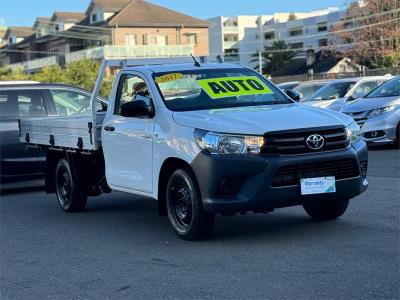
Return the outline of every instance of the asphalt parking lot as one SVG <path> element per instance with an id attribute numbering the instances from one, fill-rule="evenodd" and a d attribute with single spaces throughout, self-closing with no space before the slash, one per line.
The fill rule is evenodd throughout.
<path id="1" fill-rule="evenodd" d="M 1 252 L 0 279 L 1 299 L 46 299 L 165 298 L 253 298 L 342 299 L 346 298 L 361 299 L 371 298 L 394 299 L 400 296 L 400 241 L 399 237 L 400 211 L 400 151 L 388 146 L 370 149 L 369 179 L 370 185 L 368 191 L 352 201 L 346 214 L 339 220 L 327 223 L 316 223 L 310 220 L 301 207 L 277 210 L 267 215 L 255 214 L 230 218 L 218 217 L 214 232 L 210 239 L 198 242 L 185 242 L 175 236 L 166 217 L 158 217 L 155 202 L 118 193 L 90 199 L 86 212 L 79 214 L 67 214 L 60 211 L 54 195 L 47 195 L 41 190 L 6 193 L 1 196 Z"/>

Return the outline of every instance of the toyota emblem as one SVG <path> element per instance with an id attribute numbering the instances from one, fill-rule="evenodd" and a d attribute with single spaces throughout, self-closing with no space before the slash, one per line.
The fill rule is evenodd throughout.
<path id="1" fill-rule="evenodd" d="M 308 136 L 306 140 L 306 144 L 309 149 L 313 150 L 317 150 L 321 149 L 324 145 L 325 139 L 324 141 L 324 137 L 318 134 L 313 134 L 309 136 Z"/>

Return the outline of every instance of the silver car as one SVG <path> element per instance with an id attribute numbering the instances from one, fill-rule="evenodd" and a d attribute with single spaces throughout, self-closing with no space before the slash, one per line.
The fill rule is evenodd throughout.
<path id="1" fill-rule="evenodd" d="M 350 102 L 362 97 L 375 88 L 390 79 L 390 76 L 368 76 L 370 77 L 351 78 L 335 80 L 325 86 L 309 97 L 307 101 L 303 101 L 302 104 L 309 105 L 322 108 L 326 108 L 337 111 L 341 110 L 345 103 Z"/>
<path id="2" fill-rule="evenodd" d="M 300 101 L 305 101 L 312 95 L 331 81 L 327 80 L 311 80 L 313 81 L 309 81 L 303 82 L 292 90 L 297 91 L 300 95 Z"/>
<path id="3" fill-rule="evenodd" d="M 374 90 L 361 99 L 345 105 L 342 110 L 342 112 L 352 117 L 359 124 L 363 138 L 366 142 L 375 143 L 385 143 L 394 142 L 398 147 L 400 143 L 400 76 L 397 76 Z"/>

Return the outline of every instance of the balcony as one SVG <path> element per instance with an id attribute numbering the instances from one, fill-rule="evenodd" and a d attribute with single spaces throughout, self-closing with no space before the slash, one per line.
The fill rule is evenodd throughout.
<path id="1" fill-rule="evenodd" d="M 188 57 L 193 51 L 193 45 L 165 45 L 161 46 L 155 45 L 140 45 L 136 46 L 106 46 L 88 49 L 72 52 L 65 54 L 65 62 L 67 64 L 71 62 L 87 59 L 114 59 L 155 58 L 182 57 Z M 21 68 L 26 72 L 33 72 L 48 66 L 60 64 L 60 58 L 64 58 L 64 57 L 60 55 L 58 56 L 53 56 L 27 61 L 8 65 L 13 70 Z"/>
<path id="2" fill-rule="evenodd" d="M 223 26 L 223 30 L 224 32 L 237 33 L 239 32 L 239 27 L 237 26 Z"/>
<path id="3" fill-rule="evenodd" d="M 48 57 L 37 59 L 32 60 L 19 63 L 10 64 L 9 67 L 13 70 L 20 68 L 26 72 L 31 72 L 37 70 L 39 70 L 45 67 L 58 64 L 58 60 L 57 56 L 51 56 L 49 57 Z"/>
<path id="4" fill-rule="evenodd" d="M 66 54 L 65 59 L 66 63 L 79 60 L 88 59 L 101 59 L 105 58 L 109 59 L 116 58 L 151 58 L 174 57 L 186 57 L 193 53 L 193 45 L 165 45 L 161 46 L 157 45 L 138 45 L 136 46 L 108 46 L 100 47 L 73 52 Z"/>

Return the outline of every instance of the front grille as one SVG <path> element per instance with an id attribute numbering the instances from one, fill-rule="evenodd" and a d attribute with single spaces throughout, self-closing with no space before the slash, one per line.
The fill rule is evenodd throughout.
<path id="1" fill-rule="evenodd" d="M 359 176 L 359 168 L 356 161 L 352 159 L 348 159 L 346 160 L 339 160 L 324 162 L 295 165 L 283 166 L 279 168 L 274 177 L 272 183 L 272 187 L 278 187 L 298 185 L 300 184 L 300 178 L 310 178 L 331 176 L 335 176 L 336 180 L 351 178 Z"/>
<path id="2" fill-rule="evenodd" d="M 360 112 L 346 113 L 346 114 L 354 119 L 354 120 L 360 127 L 361 128 L 364 124 L 367 119 L 368 113 L 370 112 L 366 111 L 364 112 Z"/>
<path id="3" fill-rule="evenodd" d="M 344 127 L 320 127 L 318 128 L 313 128 L 301 130 L 294 130 L 271 132 L 265 133 L 264 138 L 265 142 L 261 152 L 262 155 L 289 155 L 307 153 L 335 150 L 344 149 L 350 144 Z M 317 150 L 313 150 L 308 147 L 305 140 L 312 134 L 318 134 L 324 137 L 324 143 L 322 148 Z"/>

